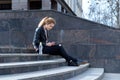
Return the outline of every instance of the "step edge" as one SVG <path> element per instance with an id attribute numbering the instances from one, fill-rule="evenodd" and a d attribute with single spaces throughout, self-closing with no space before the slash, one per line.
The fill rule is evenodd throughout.
<path id="1" fill-rule="evenodd" d="M 43 54 L 41 55 L 37 53 L 34 54 L 30 53 L 23 53 L 17 54 L 19 53 L 15 53 L 9 54 L 11 53 L 7 54 L 0 54 L 0 57 L 4 57 L 15 56 L 53 56 L 55 55 Z"/>
<path id="2" fill-rule="evenodd" d="M 12 74 L 12 75 L 0 76 L 0 80 L 8 80 L 8 78 L 12 78 L 12 79 L 17 80 L 17 79 L 30 79 L 30 78 L 36 78 L 36 77 L 46 77 L 46 76 L 53 76 L 54 75 L 54 76 L 59 74 L 62 74 L 62 73 L 67 73 L 67 72 L 77 71 L 78 69 L 81 69 L 81 70 L 89 66 L 89 63 L 80 66 L 64 66 L 64 67 L 54 68 L 54 69 L 47 69 L 47 70 L 43 70 L 43 71 L 26 72 L 28 73 Z M 70 70 L 67 70 L 68 68 L 74 68 Z M 60 72 L 56 72 L 56 70 L 59 70 Z M 49 72 L 49 74 L 46 74 L 45 72 Z M 63 70 L 65 71 L 60 70 L 60 69 L 64 68 Z M 55 73 L 51 73 L 51 71 Z M 44 71 L 44 74 L 43 74 L 43 71 Z M 40 75 L 42 73 L 42 75 Z M 66 72 L 66 71 L 68 71 Z M 32 74 L 32 76 L 31 75 Z M 25 75 L 23 76 L 23 75 Z M 16 77 L 16 76 L 18 76 Z M 4 78 L 4 77 L 6 77 Z M 7 77 L 9 77 L 7 78 Z M 30 76 L 30 77 L 29 77 Z M 18 77 L 18 78 L 17 78 Z"/>
<path id="3" fill-rule="evenodd" d="M 88 68 L 88 70 L 84 72 L 85 72 L 74 77 L 70 78 L 66 80 L 77 80 L 79 78 L 79 80 L 88 80 L 88 79 L 85 79 L 85 77 L 90 76 L 91 77 L 90 75 L 95 75 L 95 76 L 92 76 L 93 78 L 90 78 L 89 80 L 101 80 L 104 73 L 104 68 Z M 96 70 L 99 70 L 100 71 L 100 73 L 97 73 L 96 74 L 94 73 L 94 70 L 96 69 Z M 93 72 L 91 72 L 91 70 L 93 70 Z M 91 74 L 88 74 L 88 72 Z M 90 71 L 90 72 L 89 71 Z M 96 71 L 95 71 L 96 72 Z"/>
<path id="4" fill-rule="evenodd" d="M 43 65 L 50 64 L 61 63 L 65 62 L 65 59 L 61 58 L 57 59 L 46 60 L 36 61 L 32 61 L 20 62 L 16 62 L 4 63 L 0 63 L 0 69 L 4 68 L 8 68 L 19 67 L 31 66 L 34 65 L 32 66 L 39 65 Z"/>

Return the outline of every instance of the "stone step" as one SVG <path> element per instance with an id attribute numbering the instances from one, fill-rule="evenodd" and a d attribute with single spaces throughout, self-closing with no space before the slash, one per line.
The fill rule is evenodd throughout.
<path id="1" fill-rule="evenodd" d="M 103 77 L 104 73 L 104 69 L 102 68 L 89 68 L 88 70 L 83 73 L 72 78 L 66 80 L 101 80 Z"/>
<path id="2" fill-rule="evenodd" d="M 104 76 L 102 80 L 120 80 L 120 73 L 104 73 Z"/>
<path id="3" fill-rule="evenodd" d="M 39 71 L 30 72 L 24 73 L 15 74 L 9 75 L 2 75 L 0 76 L 0 80 L 12 80 L 10 79 L 15 80 L 64 80 L 68 78 L 72 77 L 81 73 L 87 70 L 89 65 L 89 63 L 86 64 L 78 66 L 67 66 L 56 68 L 50 69 Z"/>
<path id="4" fill-rule="evenodd" d="M 7 53 L 5 54 L 10 53 L 35 53 L 35 50 L 34 49 L 26 48 L 15 47 L 11 47 L 7 46 L 9 47 L 0 47 L 0 53 Z"/>
<path id="5" fill-rule="evenodd" d="M 50 55 L 44 54 L 40 55 L 36 53 L 33 54 L 29 53 L 21 53 L 23 54 L 17 53 L 12 54 L 14 53 L 11 54 L 11 53 L 7 54 L 0 54 L 0 63 L 14 62 L 18 62 L 22 61 L 20 62 L 27 61 L 33 61 L 44 60 L 48 60 L 52 59 L 61 58 L 60 56 Z"/>
<path id="6" fill-rule="evenodd" d="M 5 63 L 1 63 L 0 66 L 0 75 L 9 74 L 21 73 L 26 72 L 35 71 L 47 69 L 54 68 L 67 65 L 65 61 L 66 60 L 62 58 L 60 59 L 47 60 L 39 61 L 34 61 L 20 62 Z"/>

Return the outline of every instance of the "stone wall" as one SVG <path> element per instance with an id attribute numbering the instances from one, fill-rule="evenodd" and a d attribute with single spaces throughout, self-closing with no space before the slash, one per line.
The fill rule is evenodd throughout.
<path id="1" fill-rule="evenodd" d="M 44 10 L 46 11 L 8 11 L 0 12 L 0 46 L 3 47 L 16 47 L 29 48 L 33 48 L 32 45 L 32 41 L 35 29 L 37 26 L 40 20 L 45 16 L 50 16 L 56 19 L 57 23 L 53 30 L 50 31 L 50 39 L 51 41 L 55 41 L 58 43 L 62 43 L 66 50 L 69 54 L 75 57 L 89 60 L 91 67 L 103 67 L 105 68 L 105 72 L 116 72 L 120 73 L 120 30 L 112 28 L 109 27 L 104 25 L 89 21 L 84 19 L 78 18 L 74 16 L 66 15 L 62 13 L 54 11 Z"/>

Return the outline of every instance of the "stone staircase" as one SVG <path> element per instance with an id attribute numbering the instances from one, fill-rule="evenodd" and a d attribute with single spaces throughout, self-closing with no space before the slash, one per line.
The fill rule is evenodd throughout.
<path id="1" fill-rule="evenodd" d="M 0 53 L 0 80 L 101 80 L 103 78 L 104 70 L 103 68 L 90 68 L 89 65 L 90 65 L 89 63 L 80 65 L 81 66 L 67 66 L 65 59 L 64 59 L 59 56 L 44 55 L 40 55 L 36 53 L 20 53 L 16 52 L 12 53 L 8 51 L 6 54 L 5 51 Z M 16 51 L 15 49 L 14 51 Z"/>

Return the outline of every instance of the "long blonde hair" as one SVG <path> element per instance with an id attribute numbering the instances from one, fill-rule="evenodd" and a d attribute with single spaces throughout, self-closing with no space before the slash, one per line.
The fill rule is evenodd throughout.
<path id="1" fill-rule="evenodd" d="M 50 17 L 45 17 L 39 22 L 38 27 L 44 26 L 43 25 L 52 23 L 56 24 L 56 22 L 54 18 Z"/>

